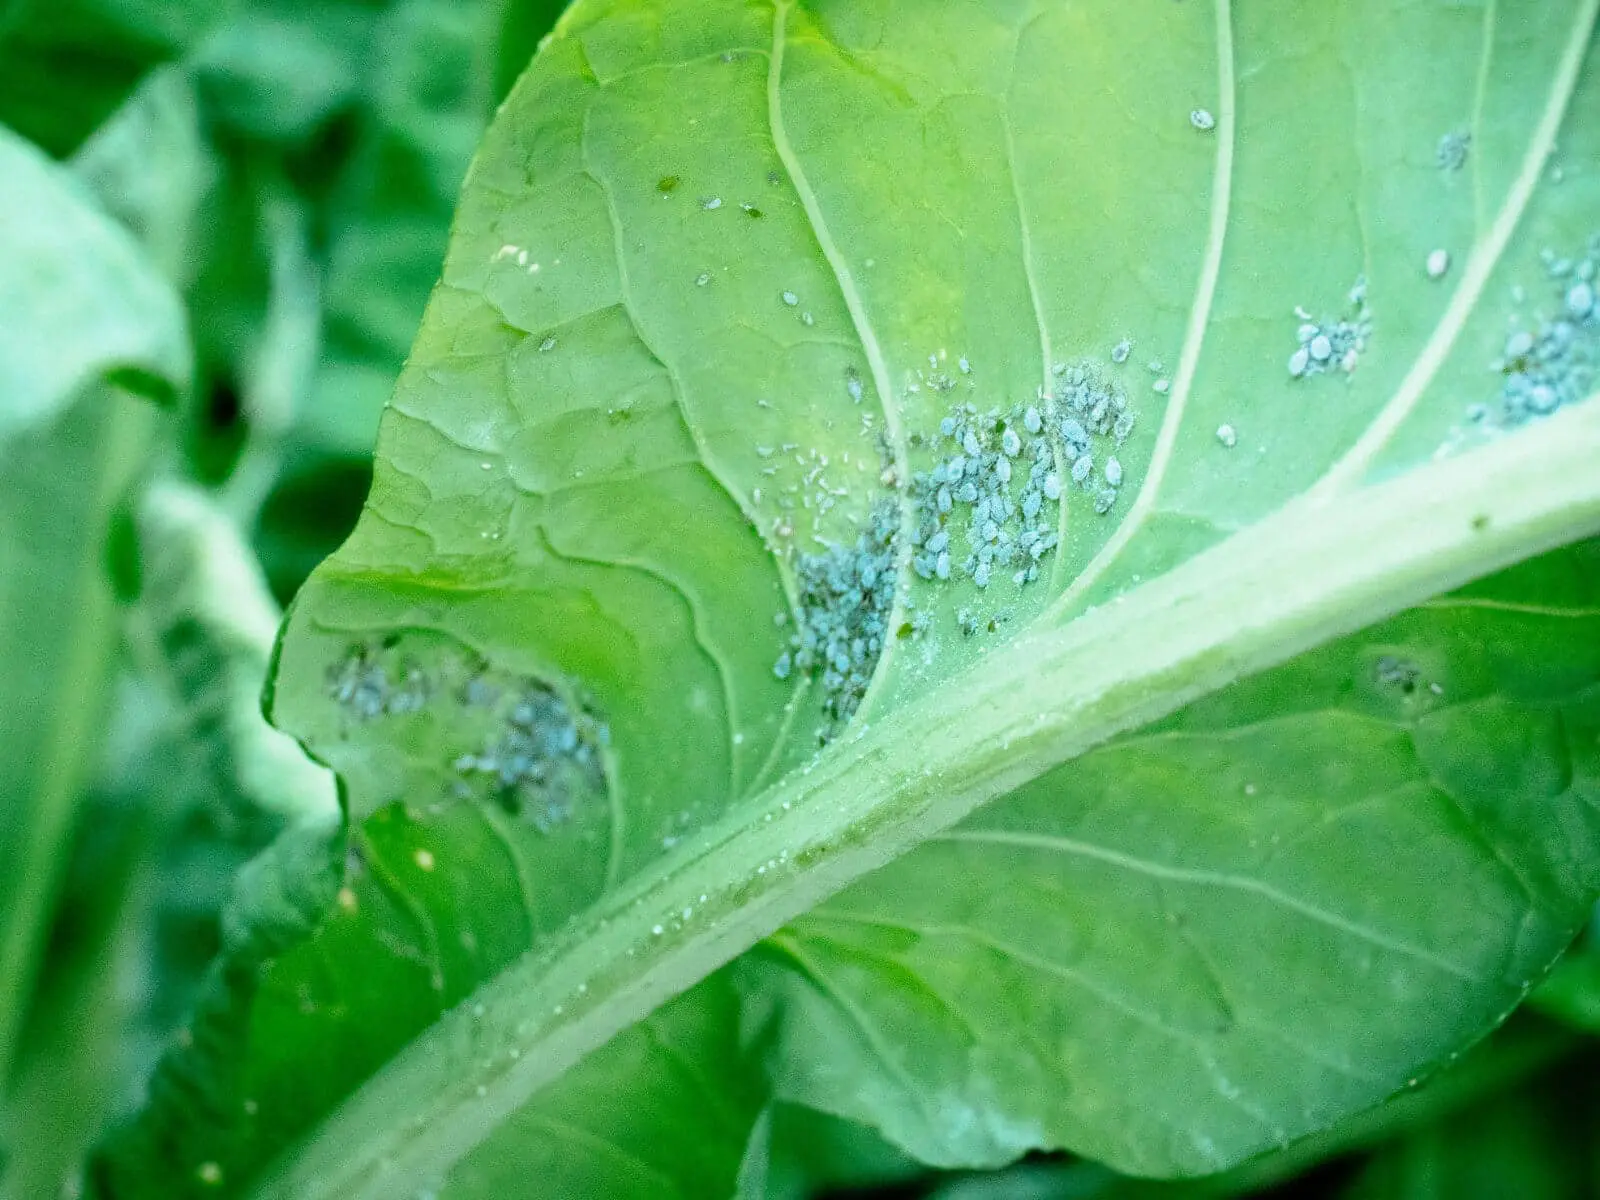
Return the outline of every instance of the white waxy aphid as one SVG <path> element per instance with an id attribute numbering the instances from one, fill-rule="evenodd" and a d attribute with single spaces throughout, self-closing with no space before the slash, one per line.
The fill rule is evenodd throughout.
<path id="1" fill-rule="evenodd" d="M 1088 477 L 1092 471 L 1094 465 L 1092 455 L 1084 454 L 1076 460 L 1071 471 L 1072 478 L 1075 483 L 1082 484 Z"/>
<path id="2" fill-rule="evenodd" d="M 989 563 L 985 562 L 980 562 L 975 569 L 973 573 L 973 579 L 975 584 L 981 588 L 986 588 L 990 580 L 991 569 Z"/>
<path id="3" fill-rule="evenodd" d="M 1516 332 L 1508 338 L 1505 348 L 1504 354 L 1507 359 L 1519 359 L 1530 353 L 1534 344 L 1532 334 L 1525 330 Z"/>
<path id="4" fill-rule="evenodd" d="M 1163 377 L 1155 381 L 1152 385 L 1152 389 L 1159 394 L 1165 394 L 1169 392 L 1170 388 L 1170 380 Z"/>
<path id="5" fill-rule="evenodd" d="M 786 290 L 781 293 L 781 298 L 784 304 L 791 307 L 797 306 L 799 302 L 798 295 L 791 291 Z"/>
<path id="6" fill-rule="evenodd" d="M 948 551 L 940 551 L 935 562 L 934 571 L 937 578 L 944 580 L 950 578 L 951 560 Z"/>
<path id="7" fill-rule="evenodd" d="M 1007 427 L 1002 434 L 1001 445 L 1004 454 L 1009 457 L 1014 457 L 1021 452 L 1021 441 L 1014 429 Z"/>
<path id="8" fill-rule="evenodd" d="M 1297 329 L 1297 341 L 1302 344 L 1307 344 L 1320 333 L 1320 327 L 1310 322 L 1302 322 Z"/>
<path id="9" fill-rule="evenodd" d="M 1031 434 L 1038 434 L 1042 428 L 1042 419 L 1037 407 L 1028 407 L 1025 412 L 1023 418 L 1024 428 Z"/>
<path id="10" fill-rule="evenodd" d="M 958 367 L 962 374 L 971 374 L 971 366 L 969 361 L 965 356 L 961 356 L 958 360 Z"/>
<path id="11" fill-rule="evenodd" d="M 1111 352 L 1112 362 L 1119 364 L 1125 363 L 1131 354 L 1132 342 L 1127 339 L 1123 339 L 1114 346 Z"/>
<path id="12" fill-rule="evenodd" d="M 1001 483 L 1009 483 L 1012 477 L 1012 467 L 1010 461 L 1005 458 L 1000 458 L 995 465 L 995 474 Z"/>
<path id="13" fill-rule="evenodd" d="M 1218 442 L 1225 448 L 1233 448 L 1237 443 L 1237 433 L 1234 427 L 1227 422 L 1218 426 L 1215 435 Z"/>
<path id="14" fill-rule="evenodd" d="M 1190 115 L 1190 123 L 1196 129 L 1203 132 L 1212 130 L 1216 123 L 1215 118 L 1211 112 L 1204 108 L 1195 108 Z"/>
<path id="15" fill-rule="evenodd" d="M 1568 313 L 1573 317 L 1581 319 L 1587 316 L 1594 310 L 1596 298 L 1594 288 L 1589 281 L 1580 281 L 1572 286 L 1566 293 L 1565 302 Z"/>
<path id="16" fill-rule="evenodd" d="M 846 379 L 847 391 L 853 402 L 860 404 L 863 398 L 863 386 L 859 377 L 852 373 Z"/>
<path id="17" fill-rule="evenodd" d="M 1311 339 L 1307 346 L 1311 359 L 1318 362 L 1326 362 L 1332 355 L 1332 344 L 1327 335 L 1320 333 Z"/>
<path id="18" fill-rule="evenodd" d="M 712 277 L 710 272 L 701 272 L 695 279 L 696 285 L 702 287 L 708 285 Z"/>
<path id="19" fill-rule="evenodd" d="M 1123 479 L 1123 470 L 1119 460 L 1112 456 L 1107 461 L 1104 467 L 1104 476 L 1107 484 L 1113 487 L 1119 487 Z"/>
<path id="20" fill-rule="evenodd" d="M 719 209 L 722 205 L 722 201 L 720 197 L 711 197 L 702 201 L 702 205 L 704 209 L 709 211 Z"/>
<path id="21" fill-rule="evenodd" d="M 965 433 L 962 440 L 962 445 L 967 454 L 975 457 L 981 453 L 981 445 L 974 431 L 969 428 Z"/>
<path id="22" fill-rule="evenodd" d="M 1438 248 L 1428 254 L 1425 264 L 1426 272 L 1429 278 L 1437 280 L 1443 277 L 1449 269 L 1451 257 L 1447 249 Z"/>
<path id="23" fill-rule="evenodd" d="M 554 349 L 557 343 L 556 337 L 552 335 L 547 337 L 540 343 L 539 350 L 542 352 L 547 352 Z"/>
<path id="24" fill-rule="evenodd" d="M 1305 346 L 1300 346 L 1290 357 L 1288 361 L 1288 370 L 1291 376 L 1298 378 L 1304 376 L 1309 368 L 1310 360 L 1309 352 Z"/>
<path id="25" fill-rule="evenodd" d="M 812 313 L 808 311 L 801 313 L 802 323 L 808 326 L 814 325 L 814 318 Z"/>

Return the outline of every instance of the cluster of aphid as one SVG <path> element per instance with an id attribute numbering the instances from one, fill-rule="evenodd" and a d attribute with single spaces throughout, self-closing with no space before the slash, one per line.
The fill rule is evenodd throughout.
<path id="1" fill-rule="evenodd" d="M 853 546 L 831 546 L 818 553 L 800 555 L 796 561 L 799 625 L 773 669 L 776 676 L 783 680 L 795 672 L 817 675 L 822 686 L 824 715 L 836 726 L 848 722 L 859 706 L 885 644 L 894 599 L 896 570 L 895 555 L 899 515 L 893 500 L 881 499 L 875 504 Z M 823 729 L 819 734 L 824 741 L 832 729 Z"/>
<path id="2" fill-rule="evenodd" d="M 382 652 L 363 644 L 354 648 L 327 672 L 328 693 L 338 704 L 363 721 L 385 716 L 398 716 L 420 711 L 429 700 L 432 688 L 426 675 L 415 665 L 396 665 L 385 662 Z"/>
<path id="3" fill-rule="evenodd" d="M 458 756 L 448 767 L 456 777 L 452 790 L 455 799 L 487 798 L 547 831 L 568 818 L 582 797 L 604 793 L 606 787 L 599 749 L 609 739 L 606 726 L 585 712 L 576 712 L 551 688 L 537 680 L 522 678 L 494 683 L 486 670 L 449 659 L 430 674 L 391 646 L 356 645 L 326 672 L 328 696 L 360 721 L 414 714 L 453 700 L 453 706 L 439 714 L 440 721 L 451 721 L 464 712 L 476 714 L 472 724 L 491 723 L 481 751 Z"/>
<path id="4" fill-rule="evenodd" d="M 495 736 L 489 738 L 480 753 L 460 756 L 452 765 L 464 782 L 477 779 L 487 783 L 489 796 L 511 813 L 522 815 L 545 833 L 571 816 L 579 799 L 604 793 L 605 781 L 597 745 L 606 741 L 606 728 L 585 717 L 580 719 L 556 692 L 537 681 L 526 680 L 514 696 Z M 491 707 L 498 705 L 498 691 L 476 679 L 469 683 L 464 698 Z"/>
<path id="5" fill-rule="evenodd" d="M 911 516 L 911 569 L 934 584 L 965 579 L 985 590 L 1005 576 L 1020 588 L 1038 579 L 1042 561 L 1058 548 L 1060 504 L 1074 486 L 1087 495 L 1097 514 L 1115 507 L 1125 472 L 1114 451 L 1131 435 L 1136 419 L 1124 388 L 1091 365 L 1063 364 L 1054 368 L 1053 390 L 1043 390 L 1035 403 L 982 411 L 972 402 L 955 402 L 932 437 L 913 434 L 910 444 L 932 450 L 934 466 L 915 473 L 907 485 Z M 779 680 L 798 674 L 814 676 L 821 685 L 824 711 L 833 726 L 820 732 L 824 740 L 856 712 L 885 644 L 894 599 L 899 518 L 897 504 L 885 497 L 876 504 L 853 546 L 834 545 L 796 558 L 799 626 L 773 668 Z M 945 393 L 956 386 L 934 358 L 918 386 Z M 927 628 L 926 614 L 918 612 L 898 632 L 913 637 Z M 970 634 L 982 624 L 969 613 L 960 626 Z M 1127 361 L 1125 344 L 1112 354 L 1114 363 Z M 962 376 L 972 372 L 964 357 L 957 363 Z"/>
<path id="6" fill-rule="evenodd" d="M 1354 371 L 1371 335 L 1372 323 L 1366 300 L 1366 282 L 1364 277 L 1357 279 L 1348 296 L 1347 316 L 1316 321 L 1304 307 L 1296 307 L 1295 315 L 1301 322 L 1297 329 L 1298 346 L 1288 359 L 1288 371 L 1293 378 L 1303 378 L 1338 369 L 1348 374 Z"/>
<path id="7" fill-rule="evenodd" d="M 1587 255 L 1577 259 L 1563 258 L 1548 250 L 1541 255 L 1556 294 L 1556 314 L 1540 318 L 1534 330 L 1521 329 L 1509 335 L 1501 358 L 1492 365 L 1505 376 L 1501 392 L 1501 421 L 1510 427 L 1586 398 L 1600 377 L 1600 299 L 1597 295 L 1596 275 L 1600 273 L 1600 234 L 1590 239 Z M 1480 407 L 1471 414 L 1480 421 L 1489 414 Z"/>

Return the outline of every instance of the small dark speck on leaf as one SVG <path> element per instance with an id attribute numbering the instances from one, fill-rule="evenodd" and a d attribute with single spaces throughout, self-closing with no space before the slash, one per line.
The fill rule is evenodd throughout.
<path id="1" fill-rule="evenodd" d="M 1471 521 L 1471 527 L 1473 531 L 1478 532 L 1486 531 L 1489 527 L 1490 523 L 1490 518 L 1485 514 L 1480 514 L 1473 517 Z"/>
<path id="2" fill-rule="evenodd" d="M 680 178 L 676 175 L 669 175 L 661 178 L 657 184 L 657 190 L 663 195 L 669 194 L 677 188 L 680 182 Z"/>

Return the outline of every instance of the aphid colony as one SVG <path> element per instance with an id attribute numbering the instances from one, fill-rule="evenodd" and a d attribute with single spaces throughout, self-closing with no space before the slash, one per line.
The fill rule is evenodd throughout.
<path id="1" fill-rule="evenodd" d="M 1348 309 L 1344 317 L 1315 320 L 1305 308 L 1297 307 L 1294 312 L 1300 323 L 1296 332 L 1298 346 L 1288 359 L 1288 373 L 1297 380 L 1337 369 L 1349 374 L 1355 370 L 1371 336 L 1372 322 L 1366 299 L 1366 280 L 1359 277 L 1348 295 Z"/>
<path id="2" fill-rule="evenodd" d="M 1553 311 L 1539 316 L 1534 329 L 1517 329 L 1509 335 L 1500 358 L 1490 365 L 1504 375 L 1500 398 L 1499 422 L 1512 427 L 1586 398 L 1600 381 L 1600 302 L 1596 277 L 1600 272 L 1600 233 L 1591 238 L 1586 255 L 1576 259 L 1560 257 L 1547 248 L 1541 255 L 1553 293 Z M 1479 405 L 1471 415 L 1480 422 L 1490 415 Z"/>
<path id="3" fill-rule="evenodd" d="M 474 783 L 510 813 L 523 816 L 545 833 L 571 816 L 579 800 L 605 793 L 605 781 L 597 746 L 607 740 L 605 727 L 586 719 L 581 724 L 565 701 L 545 684 L 526 678 L 499 708 L 497 730 L 489 735 L 479 753 L 461 755 L 451 766 L 463 779 L 457 786 L 459 799 L 474 795 Z"/>
<path id="4" fill-rule="evenodd" d="M 1114 451 L 1130 436 L 1136 419 L 1124 389 L 1091 365 L 1063 364 L 1054 368 L 1054 389 L 1030 404 L 983 410 L 971 402 L 955 402 L 932 435 L 912 434 L 911 447 L 931 454 L 933 466 L 914 472 L 905 490 L 910 509 L 911 568 L 934 586 L 965 580 L 985 590 L 1005 579 L 1019 589 L 1039 579 L 1041 562 L 1058 547 L 1061 503 L 1074 487 L 1087 496 L 1096 513 L 1107 514 L 1115 505 L 1126 474 Z M 810 674 L 821 684 L 823 712 L 835 728 L 848 721 L 858 708 L 889 635 L 895 592 L 900 509 L 892 494 L 879 496 L 853 546 L 834 545 L 795 557 L 799 624 L 773 668 L 778 679 Z M 927 614 L 918 610 L 895 634 L 914 637 L 927 627 Z M 949 391 L 955 383 L 937 371 L 922 381 L 934 392 Z M 972 370 L 963 357 L 962 374 Z"/>
<path id="5" fill-rule="evenodd" d="M 583 798 L 604 795 L 606 785 L 599 751 L 609 738 L 606 726 L 586 711 L 576 711 L 548 685 L 534 678 L 503 676 L 482 665 L 471 666 L 449 657 L 431 672 L 402 656 L 396 647 L 356 645 L 326 672 L 329 698 L 361 722 L 420 713 L 432 707 L 445 734 L 486 728 L 479 751 L 458 755 L 447 766 L 455 778 L 448 794 L 455 800 L 481 799 L 493 802 L 547 832 L 570 817 Z"/>
<path id="6" fill-rule="evenodd" d="M 793 672 L 817 676 L 822 688 L 824 716 L 835 726 L 848 722 L 859 706 L 885 644 L 894 600 L 899 509 L 891 498 L 880 498 L 872 507 L 865 527 L 851 546 L 834 545 L 796 558 L 799 626 L 773 668 L 778 679 L 788 679 Z M 824 741 L 832 730 L 818 731 Z"/>

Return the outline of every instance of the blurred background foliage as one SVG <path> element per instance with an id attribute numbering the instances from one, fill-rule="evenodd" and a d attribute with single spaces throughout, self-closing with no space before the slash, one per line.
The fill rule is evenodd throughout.
<path id="1" fill-rule="evenodd" d="M 314 854 L 338 842 L 333 781 L 261 721 L 259 697 L 283 604 L 352 525 L 368 487 L 375 427 L 442 261 L 457 192 L 481 131 L 559 13 L 553 0 L 0 0 L 0 552 L 0 743 L 14 750 L 0 800 L 0 1200 L 79 1195 L 84 1154 L 105 1129 L 135 1110 L 157 1055 L 183 1033 L 217 951 L 230 936 L 227 905 L 255 903 L 247 863 L 275 838 L 298 838 Z M 865 1129 L 793 1107 L 771 1113 L 772 1200 L 835 1196 L 1000 1200 L 1278 1195 L 1362 1200 L 1600 1195 L 1600 942 L 1586 935 L 1522 1014 L 1452 1068 L 1357 1122 L 1220 1178 L 1179 1185 L 1124 1180 L 1092 1163 L 1043 1157 L 985 1176 L 929 1173 Z"/>

